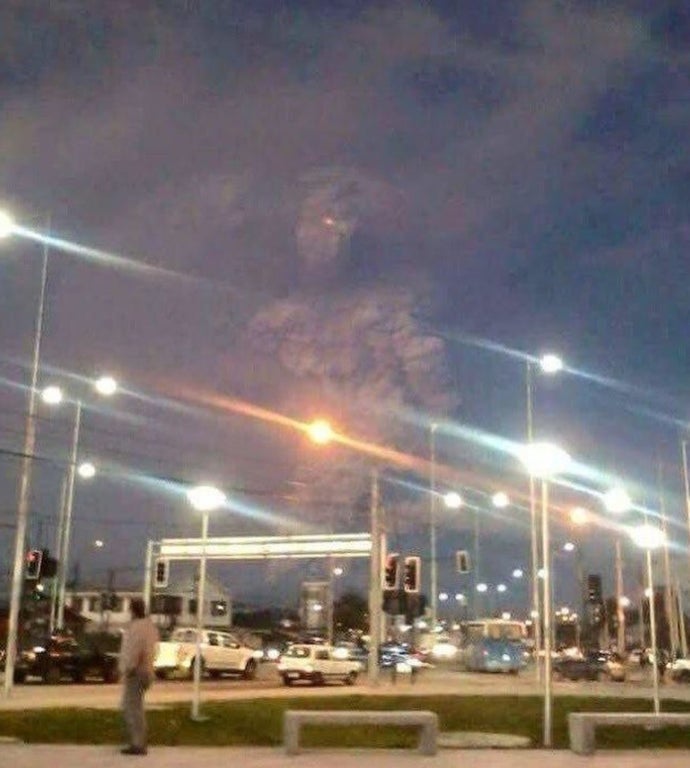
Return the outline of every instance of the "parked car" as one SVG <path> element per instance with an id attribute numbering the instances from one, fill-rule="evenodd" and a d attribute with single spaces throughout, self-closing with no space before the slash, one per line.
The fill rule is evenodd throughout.
<path id="1" fill-rule="evenodd" d="M 339 658 L 334 652 L 334 648 L 328 645 L 306 644 L 295 644 L 290 646 L 282 656 L 277 667 L 284 684 L 288 686 L 299 681 L 308 681 L 315 685 L 323 684 L 327 682 L 340 681 L 348 685 L 353 685 L 362 669 L 360 662 L 355 660 Z"/>
<path id="2" fill-rule="evenodd" d="M 213 630 L 201 630 L 201 634 L 199 650 L 200 654 L 201 672 L 215 678 L 225 674 L 241 675 L 246 679 L 255 678 L 257 667 L 257 659 L 262 656 L 263 652 L 245 645 L 234 635 L 228 632 Z M 197 630 L 193 628 L 177 628 L 168 641 L 158 643 L 154 666 L 156 676 L 164 679 L 176 673 L 190 678 L 194 677 L 194 668 L 197 658 Z"/>
<path id="3" fill-rule="evenodd" d="M 667 668 L 671 679 L 677 682 L 690 682 L 690 658 L 679 658 L 669 663 Z"/>
<path id="4" fill-rule="evenodd" d="M 592 651 L 580 656 L 564 655 L 553 661 L 553 674 L 556 679 L 579 680 L 602 680 L 607 679 L 618 682 L 624 681 L 626 677 L 626 669 L 618 655 L 603 651 Z"/>
<path id="5" fill-rule="evenodd" d="M 20 651 L 15 670 L 15 682 L 22 683 L 29 677 L 39 677 L 47 684 L 55 684 L 66 678 L 79 683 L 96 677 L 106 683 L 115 683 L 119 679 L 118 664 L 118 654 L 110 652 L 105 652 L 87 640 L 79 642 L 71 636 L 53 635 L 25 650 Z"/>

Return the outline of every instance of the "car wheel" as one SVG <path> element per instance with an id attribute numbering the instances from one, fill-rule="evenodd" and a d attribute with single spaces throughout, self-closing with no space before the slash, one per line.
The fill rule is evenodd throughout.
<path id="1" fill-rule="evenodd" d="M 315 686 L 322 686 L 324 683 L 324 679 L 322 675 L 321 674 L 317 674 L 313 677 L 312 684 Z"/>
<path id="2" fill-rule="evenodd" d="M 256 677 L 257 669 L 257 665 L 255 659 L 250 659 L 245 666 L 242 677 L 247 680 L 251 680 Z"/>
<path id="3" fill-rule="evenodd" d="M 26 678 L 26 674 L 25 670 L 14 670 L 14 683 L 21 684 L 25 682 Z"/>
<path id="4" fill-rule="evenodd" d="M 52 685 L 58 684 L 61 679 L 61 673 L 59 667 L 51 665 L 44 671 L 43 675 L 43 679 L 44 683 Z"/>
<path id="5" fill-rule="evenodd" d="M 200 660 L 195 658 L 190 664 L 188 672 L 188 676 L 190 680 L 194 680 L 195 676 L 195 669 L 198 663 L 200 663 L 200 677 L 203 678 L 205 671 L 205 665 L 203 659 Z"/>
<path id="6" fill-rule="evenodd" d="M 166 680 L 168 679 L 170 675 L 169 670 L 165 669 L 159 669 L 155 671 L 155 677 L 160 680 Z"/>
<path id="7" fill-rule="evenodd" d="M 564 678 L 563 673 L 559 670 L 554 670 L 553 673 L 553 680 L 559 682 L 563 680 Z"/>
<path id="8" fill-rule="evenodd" d="M 109 684 L 113 684 L 118 682 L 119 678 L 119 672 L 115 667 L 103 669 L 102 674 L 102 679 L 104 683 Z"/>
<path id="9" fill-rule="evenodd" d="M 85 679 L 84 674 L 82 671 L 77 671 L 72 674 L 72 680 L 75 684 L 79 684 L 83 683 Z"/>
<path id="10" fill-rule="evenodd" d="M 351 686 L 355 684 L 357 679 L 357 673 L 353 671 L 352 671 L 350 672 L 349 672 L 344 681 L 346 685 Z"/>
<path id="11" fill-rule="evenodd" d="M 282 679 L 285 686 L 291 686 L 293 681 L 287 675 L 283 675 Z"/>

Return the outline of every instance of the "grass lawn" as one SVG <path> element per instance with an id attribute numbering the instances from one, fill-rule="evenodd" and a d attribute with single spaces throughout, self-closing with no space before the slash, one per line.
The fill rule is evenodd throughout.
<path id="1" fill-rule="evenodd" d="M 275 746 L 282 744 L 282 714 L 287 709 L 429 709 L 439 714 L 441 731 L 478 731 L 527 735 L 535 747 L 540 745 L 541 736 L 542 699 L 538 697 L 424 696 L 352 696 L 333 698 L 292 699 L 288 698 L 204 703 L 202 712 L 209 719 L 201 724 L 189 720 L 189 705 L 172 705 L 149 711 L 149 740 L 152 745 Z M 26 742 L 49 743 L 116 744 L 124 740 L 120 712 L 98 709 L 43 709 L 20 712 L 0 711 L 0 736 L 16 737 Z M 396 727 L 333 727 L 305 728 L 303 741 L 306 746 L 352 746 L 392 748 L 413 746 L 417 739 L 412 731 Z M 554 699 L 553 724 L 554 743 L 557 748 L 567 748 L 567 713 L 578 711 L 650 711 L 650 700 L 577 697 L 558 697 Z M 690 748 L 690 729 L 668 728 L 652 731 L 636 728 L 597 729 L 597 746 L 614 748 L 655 747 Z M 690 702 L 664 701 L 664 711 L 690 711 Z"/>

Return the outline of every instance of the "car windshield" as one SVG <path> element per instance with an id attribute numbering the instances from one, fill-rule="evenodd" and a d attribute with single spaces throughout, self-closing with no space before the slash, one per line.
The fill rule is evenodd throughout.
<path id="1" fill-rule="evenodd" d="M 308 658 L 310 655 L 311 648 L 302 646 L 293 646 L 288 648 L 284 656 L 290 657 L 297 658 Z"/>

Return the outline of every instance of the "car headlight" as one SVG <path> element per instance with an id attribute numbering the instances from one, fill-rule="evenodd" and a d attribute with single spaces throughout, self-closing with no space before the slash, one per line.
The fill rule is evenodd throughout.
<path id="1" fill-rule="evenodd" d="M 267 659 L 273 661 L 277 660 L 280 656 L 280 653 L 278 649 L 274 648 L 271 648 L 266 651 L 266 655 Z"/>

